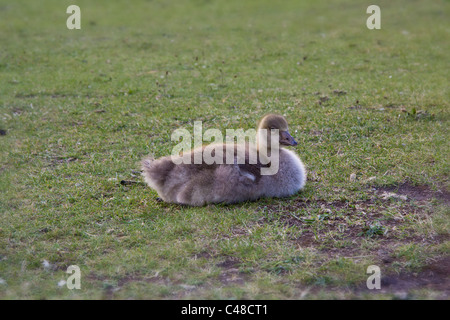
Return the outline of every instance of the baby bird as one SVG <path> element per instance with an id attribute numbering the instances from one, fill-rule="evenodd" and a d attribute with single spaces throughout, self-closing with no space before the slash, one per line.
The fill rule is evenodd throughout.
<path id="1" fill-rule="evenodd" d="M 285 197 L 293 195 L 304 187 L 306 180 L 306 173 L 304 165 L 298 156 L 292 151 L 283 148 L 280 146 L 294 146 L 298 144 L 289 133 L 287 120 L 282 116 L 269 113 L 260 120 L 256 134 L 256 144 L 221 144 L 214 145 L 214 150 L 211 154 L 222 151 L 223 159 L 222 163 L 214 163 L 202 161 L 198 165 L 193 161 L 186 163 L 180 163 L 180 158 L 193 160 L 200 152 L 204 157 L 205 146 L 175 157 L 169 156 L 155 160 L 148 158 L 142 161 L 143 176 L 147 185 L 156 190 L 161 199 L 167 202 L 195 206 L 201 206 L 212 203 L 224 203 L 229 204 L 258 199 L 262 197 Z M 233 162 L 227 161 L 231 158 Z"/>

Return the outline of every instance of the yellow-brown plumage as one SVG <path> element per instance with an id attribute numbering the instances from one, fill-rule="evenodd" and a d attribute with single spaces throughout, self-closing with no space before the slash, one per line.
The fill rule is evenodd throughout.
<path id="1" fill-rule="evenodd" d="M 243 145 L 236 144 L 227 149 L 230 145 L 225 144 L 218 146 L 223 148 L 224 161 L 227 150 L 234 153 L 235 160 L 240 151 L 245 155 L 245 159 L 242 163 L 236 160 L 230 164 L 207 164 L 203 162 L 199 164 L 175 164 L 171 156 L 164 157 L 156 160 L 149 158 L 142 160 L 143 176 L 147 184 L 158 192 L 159 196 L 166 202 L 196 206 L 200 206 L 210 203 L 235 203 L 250 200 L 255 200 L 262 197 L 283 197 L 292 195 L 302 189 L 306 180 L 306 172 L 303 164 L 295 153 L 283 148 L 271 150 L 271 134 L 266 138 L 262 133 L 263 129 L 270 130 L 277 129 L 279 134 L 274 136 L 279 140 L 279 144 L 293 146 L 298 145 L 288 131 L 288 124 L 284 117 L 278 115 L 270 114 L 262 118 L 258 127 L 256 145 L 247 144 Z M 279 167 L 277 173 L 270 175 L 263 175 L 261 171 L 271 165 L 260 161 L 260 150 L 267 147 L 272 152 L 279 152 Z M 249 155 L 252 151 L 258 154 L 258 162 L 249 161 Z M 190 151 L 190 157 L 194 159 L 194 153 L 203 152 L 204 147 Z"/>

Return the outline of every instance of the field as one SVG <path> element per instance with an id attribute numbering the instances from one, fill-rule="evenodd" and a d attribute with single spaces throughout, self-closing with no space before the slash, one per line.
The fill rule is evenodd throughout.
<path id="1" fill-rule="evenodd" d="M 449 138 L 450 1 L 377 1 L 381 11 L 381 30 L 367 29 L 367 1 L 211 1 L 206 0 L 184 1 L 10 1 L 0 0 L 0 299 L 449 299 Z M 251 129 L 265 113 L 285 114 L 298 145 L 295 149 L 309 170 L 305 190 L 288 199 L 266 199 L 234 205 L 212 205 L 196 208 L 157 202 L 157 194 L 142 182 L 139 161 L 150 153 L 157 157 L 169 154 L 176 143 L 170 140 L 172 132 L 180 127 L 192 131 L 194 121 L 203 121 L 203 129 Z M 81 30 L 68 30 L 66 8 L 73 3 L 81 8 Z M 381 289 L 368 290 L 366 283 L 370 264 L 381 269 Z M 68 266 L 80 266 L 82 289 L 67 289 Z"/>

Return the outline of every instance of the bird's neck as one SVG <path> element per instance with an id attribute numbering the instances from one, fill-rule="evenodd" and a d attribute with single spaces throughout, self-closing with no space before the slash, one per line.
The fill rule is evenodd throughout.
<path id="1" fill-rule="evenodd" d="M 257 133 L 256 141 L 258 150 L 267 150 L 267 152 L 274 152 L 279 151 L 280 147 L 279 142 L 279 136 L 275 132 L 271 132 L 271 130 L 258 128 Z"/>

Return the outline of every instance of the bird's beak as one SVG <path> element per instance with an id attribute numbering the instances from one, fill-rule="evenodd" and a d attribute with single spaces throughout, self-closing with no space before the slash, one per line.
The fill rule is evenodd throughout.
<path id="1" fill-rule="evenodd" d="M 290 134 L 288 131 L 280 131 L 280 144 L 282 145 L 291 146 L 295 146 L 298 144 L 295 140 Z"/>

